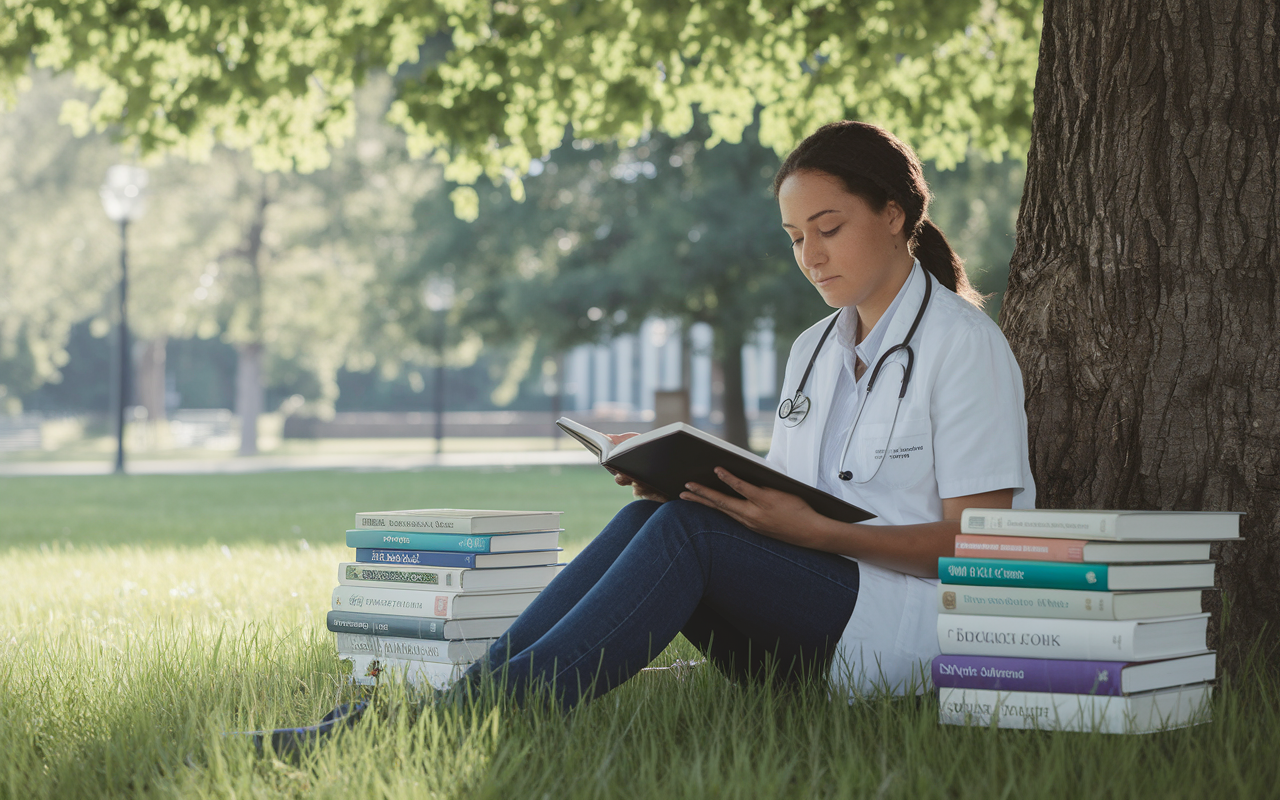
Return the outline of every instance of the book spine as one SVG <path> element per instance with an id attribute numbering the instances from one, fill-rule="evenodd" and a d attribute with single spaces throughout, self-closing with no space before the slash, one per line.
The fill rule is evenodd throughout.
<path id="1" fill-rule="evenodd" d="M 937 622 L 940 651 L 945 654 L 1081 660 L 1134 660 L 1133 641 L 1136 624 L 1128 621 L 1056 619 L 940 614 Z"/>
<path id="2" fill-rule="evenodd" d="M 473 521 L 471 517 L 443 517 L 411 516 L 388 514 L 357 514 L 355 518 L 355 528 L 417 532 L 432 532 L 458 534 L 469 534 L 473 532 Z"/>
<path id="3" fill-rule="evenodd" d="M 347 546 L 354 548 L 371 548 L 478 553 L 489 553 L 491 536 L 479 536 L 426 533 L 416 533 L 382 530 L 348 530 L 347 535 Z"/>
<path id="4" fill-rule="evenodd" d="M 1141 703 L 1130 702 L 1133 698 L 1059 693 L 1007 692 L 954 688 L 941 689 L 939 694 L 941 724 L 989 726 L 994 718 L 998 728 L 1029 729 L 1121 734 L 1149 732 L 1167 728 L 1172 720 L 1174 727 L 1207 721 L 1209 692 L 1202 684 L 1179 689 L 1167 705 L 1172 707 L 1162 714 L 1159 705 L 1145 697 Z"/>
<path id="5" fill-rule="evenodd" d="M 342 585 L 335 588 L 332 594 L 332 610 L 345 610 L 399 616 L 451 618 L 457 593 L 439 593 L 417 589 L 392 589 Z"/>
<path id="6" fill-rule="evenodd" d="M 968 586 L 942 583 L 938 585 L 939 613 L 1048 618 L 1115 620 L 1114 596 L 1111 592 L 989 586 Z"/>
<path id="7" fill-rule="evenodd" d="M 1007 559 L 1033 561 L 1070 562 L 1075 563 L 1084 561 L 1085 540 L 1052 539 L 1025 537 L 960 534 L 956 536 L 954 556 L 958 558 Z"/>
<path id="8" fill-rule="evenodd" d="M 1116 535 L 1116 525 L 1117 515 L 1092 512 L 1050 511 L 1029 511 L 1010 509 L 968 509 L 961 516 L 961 534 L 984 534 L 1077 539 L 1114 539 Z"/>
<path id="9" fill-rule="evenodd" d="M 476 558 L 474 554 L 466 553 L 448 553 L 431 551 L 366 548 L 356 548 L 356 561 L 362 563 L 392 564 L 410 566 L 432 566 L 448 568 L 475 568 Z"/>
<path id="10" fill-rule="evenodd" d="M 350 654 L 445 663 L 460 663 L 473 660 L 462 656 L 472 653 L 473 648 L 464 647 L 455 649 L 452 642 L 430 640 L 376 636 L 360 634 L 338 633 L 334 636 L 338 651 Z M 483 648 L 477 647 L 473 649 L 483 653 Z"/>
<path id="11" fill-rule="evenodd" d="M 340 565 L 339 582 L 344 585 L 449 591 L 460 591 L 460 577 L 464 570 L 454 569 L 444 569 L 398 568 L 394 566 L 374 566 L 358 563 L 345 563 Z"/>
<path id="12" fill-rule="evenodd" d="M 986 690 L 947 688 L 939 691 L 940 724 L 989 727 L 994 719 L 999 728 L 1071 731 L 1096 731 L 1106 733 L 1128 733 L 1124 712 L 1127 705 L 1122 698 L 1102 698 L 1084 695 L 1017 692 L 999 692 Z"/>
<path id="13" fill-rule="evenodd" d="M 393 681 L 404 682 L 419 688 L 446 689 L 455 682 L 465 670 L 465 664 L 442 663 L 356 654 L 340 653 L 339 657 L 353 662 L 352 681 L 358 685 L 374 685 Z"/>
<path id="14" fill-rule="evenodd" d="M 951 584 L 1083 590 L 1108 590 L 1108 566 L 1104 564 L 1075 564 L 1069 563 L 940 557 L 938 569 L 940 578 Z"/>
<path id="15" fill-rule="evenodd" d="M 1116 696 L 1121 695 L 1121 672 L 1128 662 L 1108 661 L 1082 661 L 1006 658 L 987 656 L 940 655 L 933 659 L 932 674 L 934 685 L 940 688 L 961 688 L 1005 691 L 1048 692 Z"/>
<path id="16" fill-rule="evenodd" d="M 337 633 L 356 633 L 380 636 L 445 640 L 445 620 L 343 611 L 329 611 L 326 617 L 326 626 L 328 630 Z"/>

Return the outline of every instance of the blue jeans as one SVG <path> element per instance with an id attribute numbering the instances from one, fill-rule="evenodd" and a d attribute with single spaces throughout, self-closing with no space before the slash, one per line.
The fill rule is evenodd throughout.
<path id="1" fill-rule="evenodd" d="M 768 673 L 784 681 L 826 671 L 857 599 L 859 576 L 857 563 L 839 556 L 793 545 L 752 532 L 723 513 L 689 501 L 657 502 L 641 500 L 624 507 L 592 542 L 571 561 L 480 660 L 465 673 L 459 689 L 476 686 L 486 673 L 500 674 L 505 690 L 519 700 L 536 683 L 549 687 L 564 708 L 607 692 L 641 670 L 681 632 L 732 680 L 758 679 Z"/>

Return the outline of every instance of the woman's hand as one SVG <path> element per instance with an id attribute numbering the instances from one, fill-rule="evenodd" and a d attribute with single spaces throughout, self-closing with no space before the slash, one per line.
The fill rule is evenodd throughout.
<path id="1" fill-rule="evenodd" d="M 668 498 L 646 485 L 635 481 L 630 477 L 606 467 L 610 473 L 614 475 L 615 483 L 621 486 L 631 486 L 633 490 L 633 496 L 637 499 L 646 499 L 661 503 L 666 502 Z M 633 432 L 619 434 L 603 434 L 615 445 L 640 434 Z"/>
<path id="2" fill-rule="evenodd" d="M 822 550 L 824 525 L 829 519 L 817 513 L 801 498 L 792 494 L 751 484 L 738 478 L 722 468 L 717 467 L 715 471 L 717 476 L 745 499 L 736 498 L 695 483 L 686 484 L 686 490 L 679 498 L 696 502 L 722 511 L 749 529 L 767 536 L 801 546 Z"/>

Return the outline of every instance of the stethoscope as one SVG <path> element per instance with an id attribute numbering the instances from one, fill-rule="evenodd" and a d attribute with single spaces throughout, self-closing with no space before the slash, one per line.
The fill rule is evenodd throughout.
<path id="1" fill-rule="evenodd" d="M 854 421 L 847 434 L 839 464 L 843 467 L 853 435 L 871 392 L 884 365 L 889 357 L 900 351 L 905 351 L 907 359 L 898 396 L 898 403 L 886 442 L 886 452 L 882 454 L 872 475 L 865 480 L 853 482 L 863 484 L 872 481 L 888 456 L 887 445 L 896 426 L 897 412 L 905 395 L 911 379 L 914 359 L 914 353 L 910 343 L 930 302 L 932 282 L 926 273 L 924 297 L 912 323 L 902 342 L 886 350 L 877 361 L 868 380 L 866 390 L 867 397 L 860 405 Z M 805 369 L 793 398 L 783 400 L 778 409 L 778 416 L 788 428 L 797 426 L 806 419 L 812 402 L 803 392 L 805 386 L 823 346 L 841 315 L 836 314 L 824 331 Z M 841 469 L 837 476 L 844 481 L 852 481 L 852 471 Z"/>

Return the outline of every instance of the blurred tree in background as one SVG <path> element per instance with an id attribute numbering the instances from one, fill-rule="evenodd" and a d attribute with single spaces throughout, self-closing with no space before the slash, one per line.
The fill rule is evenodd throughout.
<path id="1" fill-rule="evenodd" d="M 434 362 L 439 319 L 422 308 L 423 282 L 445 274 L 459 286 L 446 362 L 458 366 L 473 362 L 481 343 L 509 348 L 495 363 L 506 375 L 490 399 L 504 403 L 536 358 L 635 327 L 649 314 L 713 324 L 725 386 L 728 435 L 744 438 L 737 347 L 766 316 L 784 341 L 824 312 L 786 253 L 767 186 L 779 154 L 826 120 L 854 116 L 890 126 L 939 167 L 959 171 L 934 173 L 937 218 L 973 264 L 990 271 L 987 290 L 1002 282 L 1021 166 L 988 159 L 1025 152 L 1040 10 L 1033 0 L 913 0 L 909 2 L 668 2 L 661 0 L 405 3 L 392 0 L 336 0 L 320 5 L 274 0 L 248 5 L 177 2 L 159 6 L 60 0 L 10 2 L 8 26 L 0 27 L 0 91 L 12 100 L 45 69 L 74 72 L 81 91 L 61 102 L 61 116 L 79 134 L 105 130 L 139 155 L 177 153 L 196 163 L 169 162 L 153 175 L 156 232 L 135 243 L 158 270 L 139 279 L 140 332 L 146 340 L 213 335 L 237 346 L 242 418 L 261 408 L 263 383 L 290 384 L 319 409 L 332 407 L 341 371 L 366 372 L 377 362 L 385 379 Z M 71 324 L 90 315 L 101 334 L 112 285 L 110 233 L 84 199 L 85 255 L 72 269 L 44 268 L 41 286 L 62 286 L 42 306 L 0 322 L 0 380 L 15 393 L 56 378 Z M 93 185 L 112 156 L 102 136 L 73 141 L 61 128 L 41 144 L 97 152 L 99 161 L 78 171 Z M 46 126 L 56 102 L 43 84 L 3 120 L 41 103 Z M 62 224 L 46 240 L 49 266 L 76 243 Z M 9 268 L 14 308 L 37 304 Z M 39 249 L 25 241 L 10 251 L 16 265 Z M 67 178 L 48 194 L 71 191 Z"/>
<path id="2" fill-rule="evenodd" d="M 410 228 L 412 199 L 439 184 L 438 168 L 406 157 L 400 133 L 380 122 L 388 101 L 389 78 L 360 95 L 371 107 L 357 136 L 334 153 L 329 169 L 309 175 L 259 172 L 246 155 L 217 147 L 203 164 L 170 159 L 151 168 L 148 211 L 131 229 L 131 325 L 139 348 L 135 398 L 153 417 L 164 414 L 164 352 L 167 339 L 219 338 L 237 347 L 235 403 L 244 424 L 244 450 L 256 450 L 256 419 L 266 382 L 288 383 L 320 409 L 331 407 L 337 395 L 336 373 L 342 368 L 368 369 L 377 359 L 358 337 L 367 287 L 375 277 L 374 257 L 387 264 L 402 248 L 390 241 Z M 60 379 L 73 324 L 89 318 L 92 334 L 105 337 L 115 319 L 118 233 L 103 213 L 96 192 L 108 165 L 121 155 L 105 135 L 74 136 L 58 119 L 57 106 L 74 93 L 66 80 L 35 74 L 36 85 L 11 112 L 0 115 L 0 231 L 0 382 L 11 399 Z"/>

